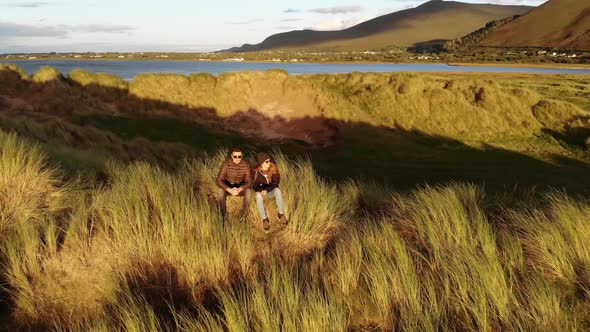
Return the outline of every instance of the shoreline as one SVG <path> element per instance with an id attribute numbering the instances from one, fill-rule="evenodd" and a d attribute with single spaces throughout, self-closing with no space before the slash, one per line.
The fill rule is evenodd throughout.
<path id="1" fill-rule="evenodd" d="M 475 63 L 451 63 L 447 63 L 448 66 L 467 67 L 503 67 L 526 68 L 535 68 L 558 69 L 574 69 L 583 70 L 590 69 L 590 64 L 559 64 L 537 63 Z"/>
<path id="2" fill-rule="evenodd" d="M 583 70 L 590 69 L 590 63 L 571 64 L 555 63 L 515 63 L 505 62 L 485 63 L 475 62 L 471 63 L 453 62 L 434 62 L 430 61 L 418 62 L 395 62 L 373 61 L 324 61 L 320 62 L 308 61 L 289 61 L 255 60 L 231 61 L 217 60 L 203 61 L 188 59 L 134 59 L 130 58 L 120 59 L 90 58 L 47 58 L 25 59 L 12 59 L 0 58 L 0 64 L 6 61 L 13 62 L 51 61 L 117 61 L 121 62 L 132 61 L 159 61 L 180 62 L 203 63 L 248 63 L 281 64 L 298 65 L 296 64 L 315 65 L 446 65 L 452 67 L 500 67 L 523 68 L 569 69 L 574 69 Z"/>

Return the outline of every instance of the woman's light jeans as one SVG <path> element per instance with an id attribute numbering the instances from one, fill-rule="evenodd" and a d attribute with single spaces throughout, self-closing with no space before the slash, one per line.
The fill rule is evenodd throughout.
<path id="1" fill-rule="evenodd" d="M 284 209 L 283 198 L 281 190 L 278 187 L 267 193 L 266 198 L 275 198 L 279 214 L 284 214 Z M 256 192 L 256 201 L 259 212 L 262 219 L 266 219 L 267 216 L 264 205 L 264 197 L 261 192 Z"/>

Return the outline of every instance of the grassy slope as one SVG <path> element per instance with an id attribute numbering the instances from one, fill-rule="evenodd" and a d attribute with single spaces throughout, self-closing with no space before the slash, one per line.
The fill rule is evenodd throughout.
<path id="1" fill-rule="evenodd" d="M 275 153 L 281 171 L 290 224 L 284 228 L 274 224 L 271 235 L 262 233 L 252 204 L 247 224 L 237 218 L 238 200 L 230 200 L 231 219 L 224 229 L 206 194 L 215 186 L 212 180 L 223 153 L 200 160 L 190 160 L 174 173 L 141 162 L 125 166 L 114 162 L 107 167 L 108 182 L 101 188 L 78 178 L 64 179 L 61 170 L 50 165 L 39 147 L 18 137 L 0 132 L 0 257 L 4 263 L 0 271 L 7 290 L 5 301 L 9 304 L 17 327 L 63 330 L 158 330 L 172 328 L 189 331 L 268 331 L 304 329 L 314 331 L 381 330 L 584 330 L 590 326 L 590 253 L 588 247 L 590 202 L 553 192 L 538 196 L 488 195 L 476 186 L 457 184 L 438 188 L 425 187 L 406 194 L 350 181 L 334 186 L 317 179 L 309 162 L 290 161 Z"/>
<path id="2" fill-rule="evenodd" d="M 525 6 L 505 6 L 451 2 L 430 1 L 416 8 L 396 12 L 373 19 L 347 29 L 339 31 L 315 31 L 309 30 L 288 32 L 271 36 L 259 44 L 233 49 L 235 51 L 245 51 L 286 48 L 308 48 L 360 50 L 375 49 L 394 46 L 412 46 L 417 43 L 440 39 L 447 40 L 461 37 L 483 26 L 488 22 L 510 16 L 523 14 L 532 8 Z"/>
<path id="3" fill-rule="evenodd" d="M 581 148 L 588 134 L 586 92 L 590 85 L 584 77 L 524 75 L 429 74 L 366 74 L 289 76 L 277 70 L 265 73 L 239 73 L 219 76 L 144 75 L 121 90 L 61 81 L 39 85 L 16 79 L 2 94 L 13 96 L 13 110 L 0 114 L 0 126 L 63 148 L 51 150 L 58 156 L 67 156 L 71 147 L 91 149 L 93 158 L 77 153 L 63 160 L 67 162 L 86 163 L 96 169 L 104 168 L 104 156 L 125 161 L 144 160 L 173 168 L 186 155 L 198 155 L 203 152 L 213 153 L 221 146 L 243 145 L 251 152 L 279 147 L 291 157 L 310 156 L 319 174 L 330 179 L 361 178 L 409 189 L 420 183 L 446 183 L 452 180 L 466 180 L 485 184 L 491 189 L 519 186 L 550 185 L 583 192 L 588 186 L 579 180 L 587 171 L 588 152 Z M 259 122 L 285 136 L 269 140 L 253 136 Z M 15 105 L 14 100 L 27 100 L 31 104 Z"/>
<path id="4" fill-rule="evenodd" d="M 489 33 L 479 44 L 485 46 L 500 46 L 505 47 L 522 46 L 545 47 L 571 48 L 590 50 L 590 5 L 587 1 L 568 0 L 551 0 L 546 3 L 513 21 Z"/>
<path id="5" fill-rule="evenodd" d="M 590 327 L 589 201 L 552 189 L 533 189 L 538 183 L 564 187 L 571 192 L 581 192 L 589 186 L 587 152 L 542 132 L 543 127 L 567 135 L 566 125 L 585 124 L 571 115 L 586 115 L 588 78 L 573 76 L 442 74 L 433 75 L 371 74 L 288 76 L 280 72 L 231 74 L 220 77 L 147 75 L 129 84 L 113 77 L 78 72 L 66 80 L 47 67 L 28 81 L 13 71 L 1 73 L 0 126 L 34 140 L 0 132 L 0 277 L 5 290 L 0 298 L 16 327 L 64 330 L 154 330 L 174 327 L 185 331 L 370 330 L 584 330 Z M 273 222 L 271 235 L 263 234 L 254 204 L 245 223 L 238 217 L 239 200 L 229 199 L 230 221 L 224 229 L 210 199 L 214 176 L 227 150 L 216 153 L 218 146 L 244 144 L 249 152 L 281 148 L 290 158 L 275 150 L 290 223 L 284 228 Z M 283 115 L 296 122 L 300 114 L 334 116 L 339 131 L 328 146 L 315 146 L 293 139 L 267 141 L 241 133 L 240 121 L 234 121 L 231 132 L 224 127 L 236 112 L 253 107 L 266 116 Z M 452 180 L 486 181 L 485 187 L 448 181 Z M 514 184 L 527 190 L 498 190 L 501 186 Z M 421 183 L 445 183 L 437 187 L 415 187 Z M 464 126 L 478 128 L 476 132 L 457 131 Z M 522 119 L 538 122 L 523 128 Z M 272 204 L 266 204 L 271 216 L 277 212 Z M 313 163 L 295 158 L 307 154 Z"/>

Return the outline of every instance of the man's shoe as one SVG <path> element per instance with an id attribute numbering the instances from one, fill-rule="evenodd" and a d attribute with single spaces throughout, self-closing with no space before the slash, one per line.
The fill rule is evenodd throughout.
<path id="1" fill-rule="evenodd" d="M 270 230 L 270 222 L 269 218 L 265 218 L 263 221 L 263 227 L 266 233 L 267 232 Z"/>
<path id="2" fill-rule="evenodd" d="M 277 218 L 283 225 L 287 225 L 288 221 L 284 215 L 285 214 L 278 214 Z"/>

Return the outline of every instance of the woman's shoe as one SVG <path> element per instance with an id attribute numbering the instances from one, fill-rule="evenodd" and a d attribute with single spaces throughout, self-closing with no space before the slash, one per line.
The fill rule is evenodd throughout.
<path id="1" fill-rule="evenodd" d="M 284 215 L 285 214 L 278 214 L 277 218 L 282 224 L 283 225 L 287 225 L 288 221 Z"/>
<path id="2" fill-rule="evenodd" d="M 267 234 L 270 228 L 270 222 L 269 218 L 265 218 L 263 221 L 263 227 L 266 233 L 267 231 Z"/>

